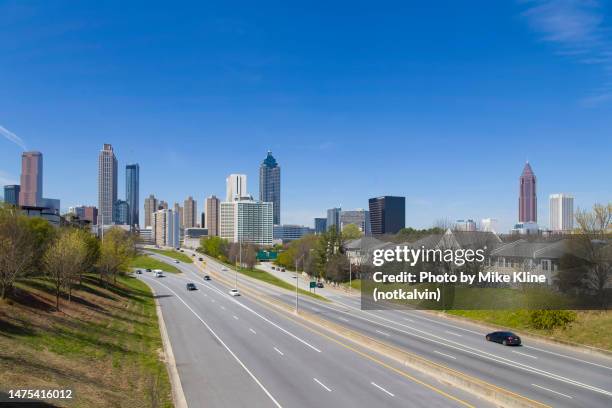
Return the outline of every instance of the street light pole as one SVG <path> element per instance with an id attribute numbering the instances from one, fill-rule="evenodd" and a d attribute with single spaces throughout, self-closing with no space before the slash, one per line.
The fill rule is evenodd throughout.
<path id="1" fill-rule="evenodd" d="M 239 240 L 239 264 L 235 271 L 235 289 L 237 289 L 238 267 L 239 269 L 242 263 L 241 258 L 241 240 Z"/>
<path id="2" fill-rule="evenodd" d="M 296 259 L 295 264 L 295 270 L 296 290 L 295 307 L 295 311 L 297 314 L 299 309 L 298 296 L 298 285 L 299 281 L 298 274 L 298 263 L 305 255 L 304 253 L 300 258 Z"/>
<path id="3" fill-rule="evenodd" d="M 349 294 L 353 293 L 352 292 L 352 265 L 351 260 L 349 255 L 348 259 L 349 263 Z"/>

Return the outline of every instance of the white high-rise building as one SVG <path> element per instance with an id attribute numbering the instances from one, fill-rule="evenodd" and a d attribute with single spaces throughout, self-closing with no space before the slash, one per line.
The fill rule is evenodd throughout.
<path id="1" fill-rule="evenodd" d="M 179 213 L 170 209 L 157 210 L 153 215 L 153 222 L 152 233 L 155 244 L 161 247 L 178 247 L 180 244 L 180 230 Z"/>
<path id="2" fill-rule="evenodd" d="M 226 180 L 226 201 L 229 202 L 233 201 L 237 198 L 240 199 L 240 198 L 248 196 L 247 189 L 247 176 L 243 174 L 230 174 Z"/>
<path id="3" fill-rule="evenodd" d="M 486 232 L 490 232 L 497 233 L 498 226 L 497 225 L 498 221 L 497 219 L 489 218 L 485 218 L 481 220 L 481 227 L 482 231 Z"/>
<path id="4" fill-rule="evenodd" d="M 571 231 L 573 228 L 574 208 L 573 210 L 574 197 L 567 194 L 559 193 L 549 195 L 549 202 L 550 206 L 549 211 L 549 228 L 554 232 Z"/>
<path id="5" fill-rule="evenodd" d="M 117 160 L 111 144 L 104 144 L 103 149 L 100 151 L 98 161 L 98 204 L 99 224 L 104 225 L 109 225 L 113 224 L 113 218 L 114 206 L 117 201 Z"/>
<path id="6" fill-rule="evenodd" d="M 259 245 L 272 245 L 273 241 L 273 203 L 257 201 L 249 199 L 231 201 L 220 203 L 220 236 L 232 242 L 236 242 L 249 243 Z"/>

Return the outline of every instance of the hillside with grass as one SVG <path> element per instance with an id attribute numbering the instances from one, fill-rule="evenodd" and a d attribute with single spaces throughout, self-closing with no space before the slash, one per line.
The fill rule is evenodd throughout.
<path id="1" fill-rule="evenodd" d="M 48 406 L 91 407 L 118 407 L 143 408 L 172 406 L 171 389 L 166 368 L 153 295 L 145 284 L 129 276 L 119 275 L 115 283 L 102 281 L 98 275 L 86 274 L 81 285 L 74 285 L 69 301 L 67 295 L 62 295 L 60 312 L 55 307 L 55 292 L 52 284 L 46 277 L 22 278 L 16 281 L 12 295 L 8 298 L 0 301 L 0 383 L 4 392 L 10 388 L 45 389 L 72 389 L 74 398 L 70 400 L 47 400 Z"/>

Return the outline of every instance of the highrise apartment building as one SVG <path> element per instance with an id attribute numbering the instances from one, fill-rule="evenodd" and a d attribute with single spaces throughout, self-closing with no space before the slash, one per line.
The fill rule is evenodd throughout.
<path id="1" fill-rule="evenodd" d="M 139 164 L 130 164 L 126 166 L 126 200 L 129 206 L 129 208 L 127 224 L 131 226 L 135 226 L 139 225 Z"/>
<path id="2" fill-rule="evenodd" d="M 178 204 L 180 203 L 175 203 L 173 209 L 178 215 L 179 219 L 179 225 L 181 229 L 184 228 L 183 221 L 183 215 L 184 211 L 183 207 Z"/>
<path id="3" fill-rule="evenodd" d="M 267 156 L 260 165 L 259 178 L 259 199 L 263 202 L 273 202 L 273 221 L 274 225 L 280 225 L 281 221 L 280 213 L 281 205 L 281 169 L 276 160 L 272 155 L 271 151 L 268 151 Z"/>
<path id="4" fill-rule="evenodd" d="M 20 182 L 19 205 L 23 206 L 38 207 L 43 207 L 43 157 L 41 152 L 36 151 L 22 152 L 22 166 Z"/>
<path id="5" fill-rule="evenodd" d="M 549 215 L 549 228 L 554 232 L 568 232 L 573 229 L 574 209 L 574 197 L 567 194 L 560 193 L 556 194 L 550 194 L 549 199 L 550 208 Z"/>
<path id="6" fill-rule="evenodd" d="M 191 195 L 184 201 L 183 214 L 183 228 L 192 228 L 197 227 L 198 223 L 197 200 L 196 202 Z"/>
<path id="7" fill-rule="evenodd" d="M 206 222 L 204 227 L 208 229 L 208 236 L 219 236 L 220 232 L 219 230 L 220 204 L 220 200 L 214 194 L 206 199 L 205 214 L 205 218 Z"/>
<path id="8" fill-rule="evenodd" d="M 145 216 L 144 228 L 148 228 L 152 226 L 153 218 L 153 214 L 157 209 L 158 204 L 157 200 L 153 194 L 150 194 L 149 197 L 145 198 L 144 205 L 144 218 Z"/>
<path id="9" fill-rule="evenodd" d="M 171 209 L 162 209 L 157 211 L 153 215 L 153 227 L 152 225 L 153 240 L 155 244 L 161 247 L 170 247 L 174 248 L 180 246 L 180 237 L 179 214 Z"/>
<path id="10" fill-rule="evenodd" d="M 104 226 L 113 224 L 114 206 L 117 200 L 117 169 L 118 163 L 111 144 L 104 144 L 102 149 L 99 154 L 98 161 L 98 207 L 100 222 L 98 223 Z"/>
<path id="11" fill-rule="evenodd" d="M 230 174 L 226 179 L 226 201 L 230 202 L 237 198 L 239 199 L 248 195 L 247 188 L 247 176 L 243 174 Z"/>
<path id="12" fill-rule="evenodd" d="M 220 236 L 232 242 L 250 243 L 257 245 L 272 245 L 273 241 L 273 204 L 269 202 L 263 202 L 247 199 L 220 203 Z"/>
<path id="13" fill-rule="evenodd" d="M 536 177 L 528 161 L 525 165 L 519 180 L 519 223 L 537 223 L 537 202 L 536 181 Z"/>
<path id="14" fill-rule="evenodd" d="M 382 196 L 369 199 L 369 209 L 372 235 L 395 234 L 405 227 L 405 197 L 393 196 Z"/>

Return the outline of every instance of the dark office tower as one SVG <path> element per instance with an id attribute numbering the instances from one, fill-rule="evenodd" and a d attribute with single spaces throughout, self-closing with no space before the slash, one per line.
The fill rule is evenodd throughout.
<path id="1" fill-rule="evenodd" d="M 132 226 L 139 225 L 139 164 L 130 164 L 126 166 L 126 200 L 129 206 L 128 213 L 128 225 Z"/>
<path id="2" fill-rule="evenodd" d="M 341 229 L 340 218 L 341 208 L 332 208 L 327 210 L 326 228 L 331 230 L 331 227 L 335 227 L 336 231 L 340 233 Z"/>
<path id="3" fill-rule="evenodd" d="M 519 222 L 537 222 L 537 204 L 536 181 L 536 177 L 529 163 L 527 162 L 520 177 L 519 206 Z"/>
<path id="4" fill-rule="evenodd" d="M 314 218 L 314 224 L 315 234 L 320 235 L 318 234 L 322 234 L 327 231 L 327 218 Z"/>
<path id="5" fill-rule="evenodd" d="M 4 201 L 8 204 L 15 206 L 19 206 L 20 185 L 5 185 L 4 188 Z"/>
<path id="6" fill-rule="evenodd" d="M 272 151 L 268 151 L 266 159 L 262 163 L 260 167 L 259 192 L 261 202 L 273 202 L 273 225 L 279 225 L 281 221 L 280 216 L 281 205 L 280 207 L 281 187 L 280 176 L 281 170 L 271 152 Z"/>
<path id="7" fill-rule="evenodd" d="M 369 199 L 369 205 L 371 229 L 372 235 L 394 234 L 405 227 L 405 197 L 389 196 L 384 196 Z"/>

